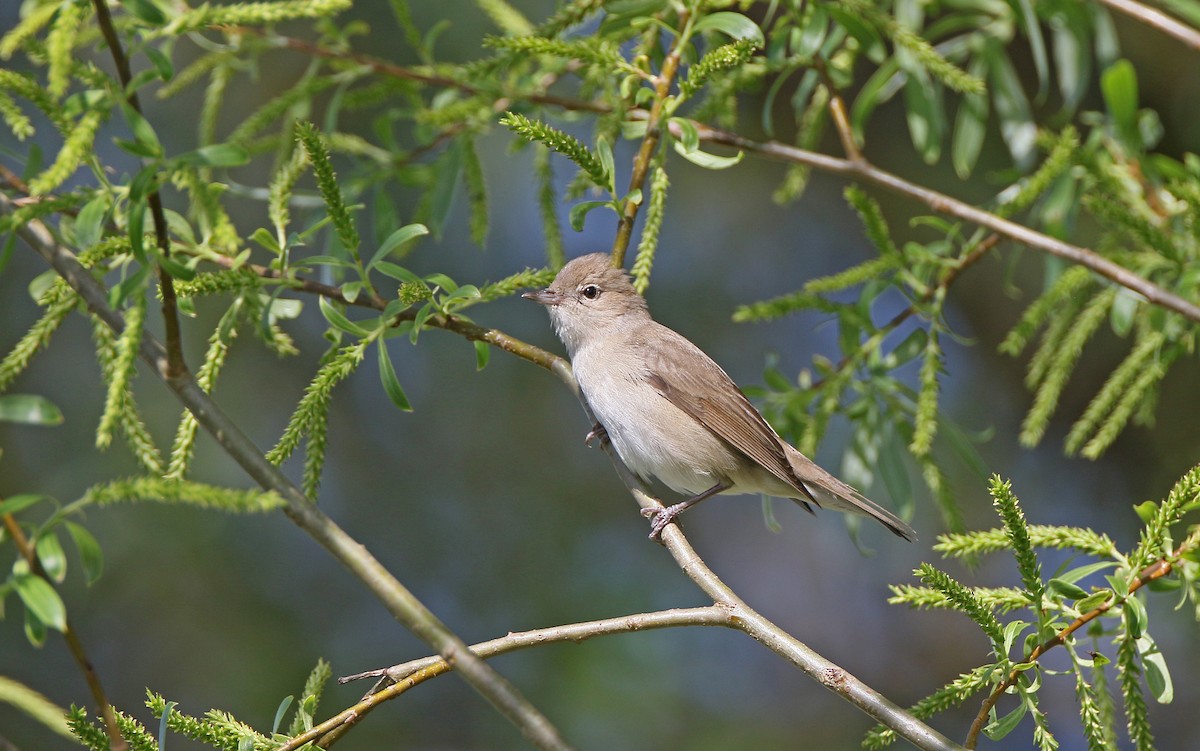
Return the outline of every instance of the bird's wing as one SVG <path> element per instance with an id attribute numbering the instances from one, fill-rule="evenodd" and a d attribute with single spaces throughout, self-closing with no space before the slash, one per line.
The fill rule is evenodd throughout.
<path id="1" fill-rule="evenodd" d="M 701 350 L 677 332 L 655 323 L 659 335 L 645 337 L 639 344 L 645 351 L 648 368 L 647 381 L 672 404 L 701 423 L 704 427 L 759 464 L 785 483 L 791 486 L 807 500 L 819 504 L 795 473 L 776 433 L 725 372 Z M 670 355 L 680 347 L 692 350 L 695 356 L 688 358 L 690 368 L 681 368 Z"/>

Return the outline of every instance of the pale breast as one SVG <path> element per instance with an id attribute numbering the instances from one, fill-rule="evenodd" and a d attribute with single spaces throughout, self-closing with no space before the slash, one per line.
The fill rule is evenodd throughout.
<path id="1" fill-rule="evenodd" d="M 643 361 L 627 349 L 609 340 L 607 347 L 589 346 L 577 351 L 572 363 L 576 379 L 596 418 L 604 427 L 618 454 L 627 467 L 643 478 L 655 477 L 679 493 L 696 494 L 737 476 L 745 463 L 744 458 L 694 419 L 674 406 L 648 383 Z M 603 360 L 596 355 L 603 350 Z"/>

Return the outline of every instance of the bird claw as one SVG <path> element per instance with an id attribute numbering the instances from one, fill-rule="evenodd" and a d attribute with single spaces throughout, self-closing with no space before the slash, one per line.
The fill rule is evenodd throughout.
<path id="1" fill-rule="evenodd" d="M 673 523 L 675 519 L 683 509 L 672 506 L 664 508 L 645 508 L 641 510 L 641 514 L 646 518 L 651 520 L 651 530 L 648 536 L 649 539 L 662 543 L 661 536 L 664 529 L 669 525 Z"/>
<path id="2" fill-rule="evenodd" d="M 610 441 L 605 428 L 598 422 L 593 425 L 592 429 L 585 437 L 585 446 L 591 448 L 593 440 L 599 440 L 601 447 Z"/>

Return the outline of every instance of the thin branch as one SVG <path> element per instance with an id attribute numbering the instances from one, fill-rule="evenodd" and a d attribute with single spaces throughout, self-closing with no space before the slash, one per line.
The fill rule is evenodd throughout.
<path id="1" fill-rule="evenodd" d="M 1099 0 L 1104 4 L 1126 15 L 1167 35 L 1175 38 L 1195 50 L 1200 51 L 1200 32 L 1174 18 L 1146 5 L 1130 0 Z"/>
<path id="2" fill-rule="evenodd" d="M 1022 663 L 1035 662 L 1049 650 L 1061 645 L 1074 633 L 1084 626 L 1114 607 L 1122 604 L 1139 589 L 1153 581 L 1171 573 L 1184 552 L 1194 546 L 1190 539 L 1175 550 L 1169 558 L 1164 558 L 1145 568 L 1130 585 L 1127 594 L 1123 597 L 1114 597 L 1080 616 L 1049 639 L 1035 647 Z M 1019 680 L 1022 671 L 1013 669 L 1007 677 L 998 684 L 984 701 L 970 728 L 964 744 L 965 749 L 975 749 L 979 735 L 986 723 L 992 709 L 1003 694 Z"/>
<path id="3" fill-rule="evenodd" d="M 728 609 L 715 605 L 704 607 L 673 609 L 510 633 L 503 637 L 471 645 L 472 652 L 484 658 L 546 644 L 564 642 L 580 643 L 595 637 L 682 626 L 733 626 Z M 315 739 L 319 748 L 327 748 L 364 715 L 385 702 L 428 680 L 453 670 L 451 665 L 439 657 L 431 656 L 386 668 L 368 671 L 339 679 L 339 684 L 371 677 L 390 682 L 386 687 L 374 689 L 357 704 L 342 711 L 280 747 L 277 751 L 292 751 Z"/>
<path id="4" fill-rule="evenodd" d="M 837 132 L 847 159 L 855 163 L 863 161 L 863 155 L 854 137 L 853 130 L 850 125 L 845 104 L 839 90 L 834 84 L 823 56 L 818 55 L 813 58 L 814 65 L 830 98 L 828 106 Z"/>
<path id="5" fill-rule="evenodd" d="M 286 500 L 285 514 L 360 579 L 398 621 L 456 667 L 465 680 L 512 722 L 537 747 L 547 749 L 570 749 L 550 722 L 503 677 L 478 657 L 361 545 L 329 518 L 283 474 L 221 409 L 187 372 L 171 372 L 166 349 L 149 334 L 142 338 L 140 354 L 216 441 L 262 488 L 276 491 Z M 91 313 L 119 334 L 124 325 L 122 317 L 108 306 L 106 289 L 79 264 L 72 252 L 57 243 L 46 226 L 39 221 L 31 221 L 16 230 L 19 236 L 45 259 L 80 296 Z M 12 200 L 0 193 L 0 212 L 12 213 Z"/>
<path id="6" fill-rule="evenodd" d="M 829 173 L 860 179 L 922 203 L 935 212 L 946 214 L 977 225 L 1036 250 L 1046 252 L 1085 267 L 1106 278 L 1141 295 L 1149 302 L 1180 314 L 1200 323 L 1200 306 L 1182 298 L 1089 249 L 1067 243 L 944 194 L 911 182 L 864 161 L 857 162 L 799 148 L 775 141 L 757 141 L 697 122 L 693 123 L 701 141 L 734 147 L 762 156 L 785 162 L 808 165 Z"/>
<path id="7" fill-rule="evenodd" d="M 157 271 L 162 298 L 161 308 L 165 326 L 167 360 L 170 376 L 186 373 L 186 365 L 184 360 L 176 293 L 171 274 L 159 264 Z M 128 58 L 125 54 L 112 20 L 106 0 L 92 0 L 97 16 L 98 24 L 112 56 L 128 105 L 140 116 L 142 110 L 136 90 L 131 87 L 132 76 Z M 169 258 L 171 253 L 167 222 L 159 191 L 155 188 L 148 192 L 147 204 L 151 212 L 158 248 L 164 257 Z"/>
<path id="8" fill-rule="evenodd" d="M 670 50 L 665 57 L 659 73 L 655 78 L 655 97 L 646 118 L 647 127 L 638 151 L 634 158 L 630 180 L 626 195 L 643 188 L 654 158 L 654 153 L 661 138 L 666 102 L 679 67 L 682 47 L 686 44 L 691 23 L 687 11 L 681 10 L 679 22 L 685 30 L 675 37 Z M 631 241 L 634 225 L 642 201 L 626 201 L 619 218 L 611 253 L 613 265 L 619 268 L 623 266 L 625 254 Z"/>
<path id="9" fill-rule="evenodd" d="M 109 702 L 99 677 L 79 637 L 68 618 L 62 631 L 63 637 L 85 680 L 96 704 L 98 713 L 102 719 L 113 751 L 124 751 L 129 746 L 121 735 L 116 722 L 114 710 Z M 51 580 L 38 558 L 34 547 L 30 543 L 20 525 L 11 513 L 4 513 L 2 517 L 3 524 L 21 557 L 25 559 L 33 573 L 52 584 Z"/>

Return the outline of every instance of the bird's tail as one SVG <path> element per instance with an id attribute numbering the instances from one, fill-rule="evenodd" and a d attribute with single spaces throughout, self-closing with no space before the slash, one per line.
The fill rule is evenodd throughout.
<path id="1" fill-rule="evenodd" d="M 869 517 L 881 523 L 899 537 L 911 542 L 917 541 L 916 532 L 910 525 L 817 465 L 792 447 L 784 443 L 786 453 L 795 474 L 818 504 L 822 507 Z"/>

